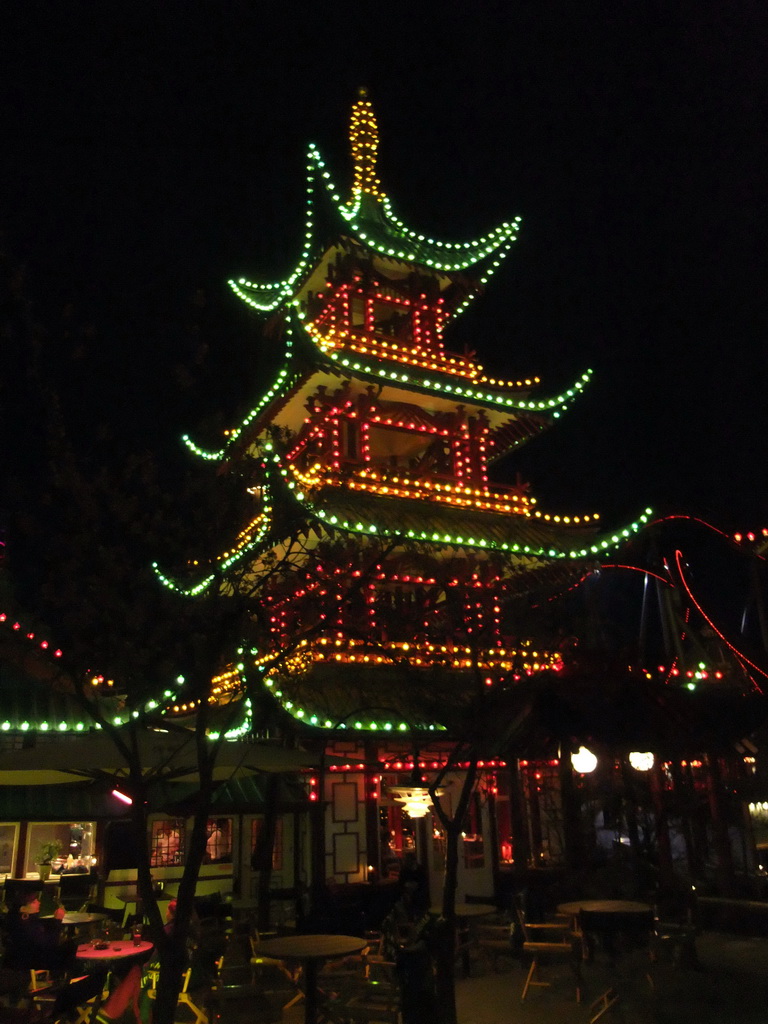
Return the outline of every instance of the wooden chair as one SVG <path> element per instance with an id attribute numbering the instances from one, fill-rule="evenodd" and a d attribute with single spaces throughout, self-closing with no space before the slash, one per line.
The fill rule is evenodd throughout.
<path id="1" fill-rule="evenodd" d="M 58 898 L 67 911 L 77 911 L 84 910 L 88 902 L 94 898 L 97 885 L 97 879 L 89 873 L 64 875 L 60 876 Z"/>
<path id="2" fill-rule="evenodd" d="M 178 997 L 178 1005 L 186 1005 L 195 1017 L 194 1024 L 208 1024 L 208 1017 L 206 1009 L 201 1005 L 202 1001 L 198 994 L 189 992 L 189 986 L 192 975 L 192 968 L 187 968 L 183 976 L 182 987 Z M 147 973 L 151 983 L 147 989 L 147 996 L 151 999 L 156 999 L 158 974 L 158 970 L 150 969 Z"/>
<path id="3" fill-rule="evenodd" d="M 498 973 L 498 962 L 500 957 L 513 957 L 516 952 L 512 944 L 509 923 L 490 924 L 482 923 L 477 926 L 476 934 L 478 947 L 482 956 L 490 961 L 493 972 Z"/>
<path id="4" fill-rule="evenodd" d="M 699 932 L 695 894 L 692 889 L 684 891 L 676 891 L 669 894 L 663 893 L 659 895 L 651 943 L 651 962 L 670 962 L 678 967 L 695 967 L 699 965 L 696 947 L 696 938 Z"/>
<path id="5" fill-rule="evenodd" d="M 523 936 L 522 949 L 523 955 L 529 955 L 531 960 L 521 996 L 521 1001 L 526 999 L 530 987 L 549 987 L 551 982 L 541 978 L 541 970 L 543 966 L 553 964 L 567 964 L 574 973 L 576 988 L 576 1001 L 580 1003 L 583 986 L 581 972 L 580 952 L 576 937 L 565 922 L 541 923 L 527 923 L 524 909 L 521 901 L 515 901 L 515 907 L 518 923 Z"/>
<path id="6" fill-rule="evenodd" d="M 264 956 L 256 952 L 255 948 L 260 938 L 259 933 L 250 936 L 251 955 L 250 962 L 254 982 L 263 977 L 264 974 L 270 971 L 279 975 L 287 983 L 287 987 L 292 994 L 288 1002 L 283 1005 L 282 1010 L 289 1009 L 305 997 L 299 983 L 301 975 L 301 968 L 299 967 L 293 972 L 287 967 L 284 961 L 274 958 Z"/>
<path id="7" fill-rule="evenodd" d="M 611 970 L 613 982 L 590 1006 L 590 1024 L 594 1024 L 620 1000 L 626 980 L 627 970 L 632 970 L 632 954 L 642 950 L 645 979 L 653 992 L 654 988 L 653 978 L 648 969 L 647 955 L 650 949 L 652 960 L 654 919 L 652 911 L 641 914 L 609 914 L 581 909 L 579 916 L 579 926 L 585 959 L 593 960 L 596 953 L 601 953 Z M 619 973 L 618 968 L 621 963 L 625 964 L 624 970 Z"/>
<path id="8" fill-rule="evenodd" d="M 392 1024 L 400 1024 L 401 1004 L 400 991 L 395 972 L 395 964 L 380 960 L 374 960 L 368 965 L 367 973 L 326 1000 L 323 1007 L 326 1017 L 335 1024 Z"/>

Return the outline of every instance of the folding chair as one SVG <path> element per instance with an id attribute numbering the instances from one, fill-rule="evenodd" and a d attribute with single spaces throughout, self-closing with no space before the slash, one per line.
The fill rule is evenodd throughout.
<path id="1" fill-rule="evenodd" d="M 177 1005 L 187 1005 L 195 1017 L 194 1024 L 208 1024 L 208 1017 L 206 1009 L 201 1005 L 201 1001 L 196 993 L 190 993 L 189 988 L 190 980 L 192 976 L 192 968 L 187 968 L 183 976 L 182 987 L 179 993 Z M 157 983 L 158 971 L 154 970 L 148 972 L 151 981 L 150 986 L 147 990 L 147 994 L 150 999 L 156 999 L 157 993 Z"/>
<path id="2" fill-rule="evenodd" d="M 300 988 L 299 979 L 301 975 L 301 968 L 299 967 L 294 971 L 289 970 L 284 961 L 264 956 L 256 952 L 255 946 L 260 939 L 258 935 L 249 937 L 251 952 L 250 963 L 254 972 L 254 978 L 262 973 L 265 968 L 272 968 L 277 972 L 288 982 L 288 986 L 294 993 L 286 1004 L 282 1006 L 283 1011 L 289 1009 L 305 997 L 303 990 Z"/>
<path id="3" fill-rule="evenodd" d="M 521 901 L 515 901 L 515 907 L 523 938 L 522 951 L 524 955 L 530 955 L 531 961 L 521 996 L 521 1001 L 525 1000 L 531 987 L 549 987 L 551 982 L 541 977 L 541 967 L 552 964 L 567 964 L 573 972 L 576 985 L 576 1001 L 581 1002 L 583 984 L 581 974 L 580 956 L 576 943 L 576 938 L 566 923 L 528 923 Z"/>

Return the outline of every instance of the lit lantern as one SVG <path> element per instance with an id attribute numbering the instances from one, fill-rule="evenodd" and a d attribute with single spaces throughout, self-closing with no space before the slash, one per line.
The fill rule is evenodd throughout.
<path id="1" fill-rule="evenodd" d="M 402 804 L 403 808 L 408 814 L 410 818 L 423 818 L 430 812 L 432 804 L 428 786 L 416 782 L 408 786 L 399 786 L 387 787 L 387 791 L 398 803 Z M 439 797 L 443 795 L 445 789 L 437 789 L 434 794 Z"/>
<path id="2" fill-rule="evenodd" d="M 411 818 L 424 818 L 431 808 L 431 801 L 429 791 L 426 786 L 411 786 L 407 787 L 388 787 L 388 791 L 398 803 L 402 804 L 404 809 Z"/>
<path id="3" fill-rule="evenodd" d="M 582 745 L 577 751 L 571 755 L 571 762 L 575 771 L 581 774 L 588 774 L 595 770 L 597 766 L 597 757 L 589 750 Z"/>
<path id="4" fill-rule="evenodd" d="M 643 772 L 651 770 L 654 764 L 654 756 L 652 752 L 640 752 L 634 751 L 629 753 L 628 759 L 630 764 L 635 770 Z"/>

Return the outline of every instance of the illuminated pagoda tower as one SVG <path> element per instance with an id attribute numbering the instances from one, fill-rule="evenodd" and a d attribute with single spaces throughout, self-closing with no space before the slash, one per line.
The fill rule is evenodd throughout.
<path id="1" fill-rule="evenodd" d="M 507 382 L 487 373 L 473 354 L 457 354 L 447 349 L 443 336 L 498 268 L 516 240 L 519 218 L 467 243 L 436 241 L 412 230 L 398 219 L 377 177 L 378 130 L 371 103 L 362 89 L 351 111 L 350 134 L 354 176 L 350 197 L 341 198 L 316 147 L 308 151 L 308 209 L 303 251 L 293 272 L 283 281 L 264 285 L 241 278 L 230 285 L 253 310 L 270 316 L 269 341 L 280 338 L 285 357 L 274 380 L 219 451 L 202 451 L 187 437 L 186 444 L 200 456 L 223 463 L 251 464 L 254 514 L 218 567 L 241 586 L 281 558 L 291 563 L 291 573 L 274 572 L 262 591 L 270 635 L 231 676 L 260 670 L 271 693 L 303 728 L 346 729 L 345 735 L 398 739 L 405 750 L 407 733 L 440 731 L 439 682 L 479 669 L 487 684 L 561 666 L 561 654 L 518 634 L 514 608 L 522 596 L 562 588 L 643 526 L 649 512 L 620 532 L 600 533 L 596 515 L 553 515 L 541 510 L 527 486 L 492 483 L 494 465 L 557 420 L 588 383 L 589 371 L 557 397 L 537 397 L 538 378 Z M 323 249 L 316 236 L 322 202 L 337 223 L 333 242 Z M 185 588 L 192 595 L 220 577 L 213 573 Z M 419 677 L 428 680 L 434 700 L 425 704 Z"/>

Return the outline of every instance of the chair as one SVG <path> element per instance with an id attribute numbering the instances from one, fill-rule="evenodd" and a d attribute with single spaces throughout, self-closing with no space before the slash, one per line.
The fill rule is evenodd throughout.
<path id="1" fill-rule="evenodd" d="M 699 963 L 696 947 L 696 940 L 699 930 L 697 922 L 697 909 L 694 890 L 690 890 L 659 894 L 656 915 L 651 942 L 651 962 L 671 961 L 677 967 L 697 967 Z"/>
<path id="2" fill-rule="evenodd" d="M 109 997 L 109 972 L 85 975 L 71 979 L 57 994 L 50 1016 L 55 1020 L 66 1017 L 75 1024 L 91 1024 L 95 1021 L 104 1001 Z"/>
<path id="3" fill-rule="evenodd" d="M 654 924 L 653 913 L 620 913 L 581 909 L 579 913 L 579 926 L 586 958 L 594 960 L 596 935 L 601 941 L 601 947 L 609 965 L 613 982 L 590 1006 L 590 1024 L 594 1024 L 619 1001 L 627 981 L 626 968 L 622 979 L 617 972 L 618 966 L 624 958 L 634 950 L 642 949 L 645 955 L 650 947 L 652 959 L 652 940 Z M 653 992 L 654 986 L 653 979 L 647 968 L 647 961 L 643 961 L 646 965 L 645 978 Z M 631 970 L 631 959 L 628 964 Z"/>
<path id="4" fill-rule="evenodd" d="M 192 968 L 187 968 L 183 975 L 182 986 L 178 996 L 178 1005 L 186 1005 L 191 1011 L 195 1017 L 194 1024 L 208 1024 L 208 1016 L 204 1007 L 200 1004 L 202 1000 L 197 994 L 189 992 L 189 986 L 192 975 Z M 158 970 L 149 970 L 147 973 L 151 983 L 147 989 L 147 996 L 151 999 L 156 999 L 157 989 Z"/>
<path id="5" fill-rule="evenodd" d="M 282 1009 L 270 1000 L 267 993 L 259 986 L 251 983 L 226 984 L 217 979 L 211 990 L 211 1002 L 212 1016 L 219 1020 L 228 1022 L 246 1020 L 252 1024 L 276 1024 L 282 1020 Z"/>
<path id="6" fill-rule="evenodd" d="M 358 975 L 355 980 L 350 979 L 345 987 L 325 1000 L 323 1008 L 328 1019 L 339 1024 L 399 1024 L 401 1013 L 401 996 L 394 963 L 374 959 L 367 967 L 367 975 Z"/>
<path id="7" fill-rule="evenodd" d="M 499 957 L 513 957 L 516 952 L 512 944 L 509 924 L 483 924 L 477 926 L 476 934 L 478 947 L 482 955 L 490 961 L 493 972 L 497 974 L 498 966 Z"/>
<path id="8" fill-rule="evenodd" d="M 93 896 L 96 882 L 95 877 L 89 873 L 62 874 L 59 883 L 59 898 L 66 911 L 81 911 L 87 903 Z"/>
<path id="9" fill-rule="evenodd" d="M 284 961 L 259 954 L 255 948 L 260 939 L 259 932 L 254 935 L 249 936 L 251 951 L 250 963 L 253 973 L 253 981 L 263 977 L 264 973 L 271 969 L 273 973 L 277 973 L 287 984 L 288 989 L 293 993 L 288 1002 L 283 1005 L 282 1009 L 287 1010 L 304 998 L 304 993 L 301 989 L 299 983 L 301 969 L 297 968 L 294 973 L 289 970 Z"/>
<path id="10" fill-rule="evenodd" d="M 581 974 L 580 958 L 576 935 L 572 932 L 567 924 L 558 922 L 548 923 L 528 923 L 521 900 L 515 900 L 515 908 L 520 929 L 523 937 L 522 948 L 523 954 L 532 957 L 521 996 L 521 1001 L 525 1000 L 531 987 L 550 987 L 551 981 L 541 979 L 540 970 L 544 965 L 555 964 L 568 964 L 574 973 L 576 986 L 576 1001 L 581 1002 L 583 984 Z"/>
<path id="11" fill-rule="evenodd" d="M 34 1006 L 45 1015 L 57 998 L 57 991 L 49 969 L 38 969 L 30 968 L 29 973 L 30 979 L 26 995 Z"/>

